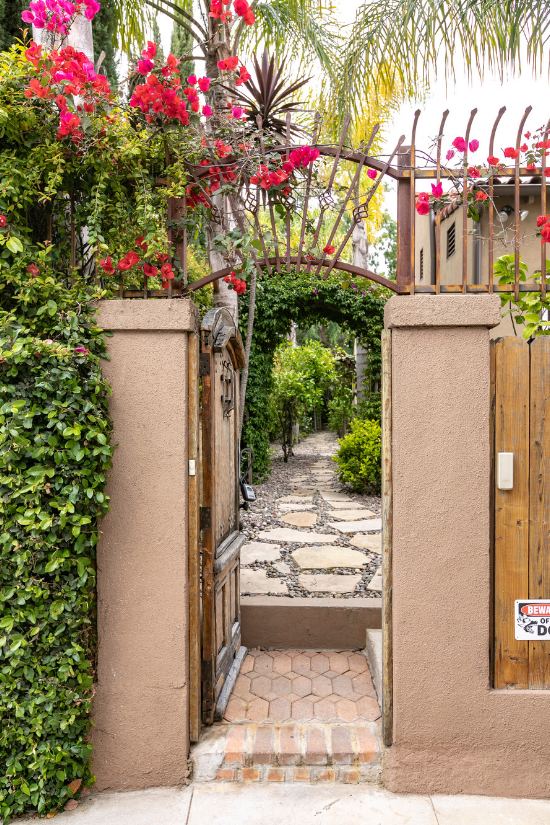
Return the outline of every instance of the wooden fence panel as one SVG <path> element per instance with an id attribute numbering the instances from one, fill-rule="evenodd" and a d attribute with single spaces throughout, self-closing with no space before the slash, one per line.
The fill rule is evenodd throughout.
<path id="1" fill-rule="evenodd" d="M 494 647 L 495 663 L 494 684 L 496 688 L 528 688 L 528 642 L 515 640 L 514 599 L 528 598 L 529 590 L 529 393 L 530 357 L 529 346 L 524 339 L 509 337 L 498 341 L 495 346 L 496 385 L 495 390 L 495 453 L 510 452 L 514 454 L 514 481 L 512 490 L 499 490 L 495 482 L 495 511 L 494 532 L 495 642 Z"/>
<path id="2" fill-rule="evenodd" d="M 530 407 L 530 530 L 529 553 L 529 599 L 548 598 L 550 595 L 550 422 L 547 417 L 550 411 L 550 337 L 539 337 L 531 344 Z M 535 641 L 529 643 L 529 687 L 535 689 L 550 689 L 550 641 Z"/>

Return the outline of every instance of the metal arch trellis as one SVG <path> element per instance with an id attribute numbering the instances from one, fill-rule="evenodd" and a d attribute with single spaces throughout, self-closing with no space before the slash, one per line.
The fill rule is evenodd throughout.
<path id="1" fill-rule="evenodd" d="M 546 151 L 542 151 L 540 165 L 522 166 L 519 154 L 512 167 L 499 167 L 498 177 L 484 170 L 488 180 L 483 180 L 488 196 L 487 205 L 489 220 L 488 255 L 489 269 L 488 284 L 469 284 L 467 266 L 468 254 L 467 199 L 463 196 L 462 281 L 458 284 L 441 284 L 441 208 L 435 212 L 435 284 L 415 284 L 415 209 L 416 187 L 418 181 L 457 178 L 457 172 L 444 166 L 441 159 L 444 130 L 449 111 L 443 113 L 436 140 L 436 157 L 417 149 L 416 132 L 421 111 L 417 110 L 414 116 L 410 143 L 405 145 L 405 135 L 401 136 L 386 160 L 368 154 L 381 125 L 375 124 L 363 151 L 351 149 L 345 145 L 351 117 L 346 117 L 338 145 L 318 143 L 321 121 L 319 113 L 315 115 L 311 146 L 318 149 L 321 157 L 332 160 L 321 192 L 317 183 L 314 187 L 311 164 L 305 175 L 302 197 L 300 236 L 297 248 L 291 246 L 291 214 L 300 213 L 292 196 L 277 199 L 286 211 L 284 236 L 278 236 L 273 199 L 264 191 L 247 183 L 243 197 L 227 196 L 233 217 L 241 230 L 249 229 L 260 243 L 261 251 L 252 253 L 258 274 L 281 272 L 281 266 L 302 268 L 318 277 L 323 270 L 325 280 L 334 269 L 373 281 L 398 294 L 482 293 L 513 292 L 517 298 L 520 292 L 540 290 L 544 297 L 547 286 L 545 277 L 538 283 L 520 283 L 519 254 L 519 201 L 521 180 L 541 184 L 541 212 L 546 210 L 546 186 L 542 185 L 547 173 Z M 345 260 L 344 252 L 356 224 L 367 217 L 370 202 L 385 176 L 397 181 L 398 199 L 397 230 L 397 269 L 395 282 Z M 501 183 L 501 178 L 509 178 L 514 187 L 516 205 L 513 229 L 515 256 L 515 282 L 511 284 L 496 284 L 493 277 L 494 237 L 493 223 L 495 186 Z M 186 199 L 171 198 L 168 218 L 183 216 L 184 229 L 176 246 L 184 274 L 180 289 L 173 288 L 171 281 L 168 290 L 149 290 L 146 277 L 143 290 L 119 290 L 119 297 L 168 297 L 185 296 L 208 284 L 228 276 L 238 265 L 238 260 L 229 260 L 227 266 L 187 285 L 187 231 L 185 227 Z M 374 170 L 379 174 L 361 203 L 353 208 L 351 224 L 333 255 L 321 254 L 313 255 L 305 251 L 307 226 L 313 227 L 313 247 L 317 243 L 324 218 L 332 211 L 337 212 L 329 234 L 328 245 L 334 240 L 365 168 Z M 227 229 L 224 215 L 207 191 L 204 167 L 185 164 L 191 179 L 201 191 L 208 208 L 210 225 Z M 286 141 L 266 149 L 262 139 L 260 118 L 260 154 L 255 156 L 256 167 L 263 157 L 278 153 L 286 158 L 300 146 L 291 142 L 291 115 L 287 115 Z M 352 180 L 340 201 L 334 197 L 333 186 L 341 161 L 357 165 Z M 227 169 L 235 168 L 235 158 L 219 159 L 205 134 L 205 144 L 221 174 Z M 489 155 L 493 155 L 497 129 L 507 107 L 499 110 L 492 128 L 489 144 Z M 515 147 L 519 149 L 526 122 L 531 110 L 528 106 L 520 122 Z M 478 109 L 472 109 L 467 122 L 465 138 L 467 145 Z M 463 191 L 467 191 L 468 147 L 463 156 Z M 546 244 L 541 244 L 541 272 L 546 272 Z M 259 209 L 263 204 L 269 224 L 267 228 L 259 220 Z M 543 143 L 548 140 L 550 121 L 541 130 Z M 319 213 L 314 221 L 308 214 L 311 204 Z M 175 239 L 176 231 L 171 229 L 171 239 Z M 425 162 L 418 165 L 418 156 Z"/>

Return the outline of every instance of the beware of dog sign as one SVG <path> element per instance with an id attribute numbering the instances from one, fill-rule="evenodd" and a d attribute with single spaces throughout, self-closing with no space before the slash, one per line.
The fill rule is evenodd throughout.
<path id="1" fill-rule="evenodd" d="M 542 641 L 546 640 L 550 641 L 550 599 L 541 599 L 537 600 L 515 600 L 515 640 L 538 640 Z"/>

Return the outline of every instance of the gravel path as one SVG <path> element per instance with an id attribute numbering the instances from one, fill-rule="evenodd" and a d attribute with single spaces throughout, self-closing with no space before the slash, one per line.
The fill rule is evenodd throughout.
<path id="1" fill-rule="evenodd" d="M 381 585 L 380 527 L 381 503 L 379 498 L 351 493 L 337 481 L 334 471 L 337 467 L 331 457 L 337 451 L 337 439 L 334 433 L 324 431 L 310 436 L 294 448 L 295 455 L 285 464 L 277 444 L 272 460 L 272 474 L 266 483 L 254 486 L 257 499 L 248 512 L 241 511 L 245 535 L 249 538 L 241 553 L 241 595 L 268 595 L 317 598 L 352 598 L 379 597 Z M 271 537 L 270 531 L 277 528 L 291 530 L 292 534 Z M 353 566 L 335 566 L 342 555 L 352 559 Z M 313 524 L 305 526 L 296 523 L 309 515 Z M 346 533 L 333 525 L 346 523 Z M 340 500 L 325 500 L 331 496 Z M 352 524 L 357 519 L 357 528 Z"/>

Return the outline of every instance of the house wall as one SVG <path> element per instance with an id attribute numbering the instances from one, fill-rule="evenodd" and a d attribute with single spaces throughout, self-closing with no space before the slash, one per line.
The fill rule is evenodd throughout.
<path id="1" fill-rule="evenodd" d="M 500 302 L 497 295 L 393 296 L 386 306 L 385 325 L 392 330 L 393 591 L 393 746 L 386 752 L 383 775 L 385 784 L 391 791 L 421 793 L 456 793 L 545 798 L 550 795 L 550 773 L 545 769 L 550 753 L 550 691 L 491 689 L 490 632 L 492 612 L 490 518 L 490 330 L 500 323 Z"/>
<path id="2" fill-rule="evenodd" d="M 120 791 L 181 784 L 186 779 L 189 744 L 189 680 L 187 514 L 188 490 L 188 334 L 199 329 L 198 312 L 190 300 L 100 301 L 99 324 L 114 334 L 108 341 L 109 360 L 103 364 L 103 374 L 113 390 L 109 408 L 114 422 L 113 443 L 117 444 L 107 490 L 112 508 L 102 523 L 97 562 L 98 584 L 98 654 L 96 691 L 93 706 L 93 771 L 98 779 L 94 789 Z"/>

